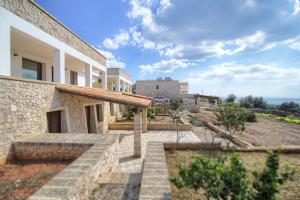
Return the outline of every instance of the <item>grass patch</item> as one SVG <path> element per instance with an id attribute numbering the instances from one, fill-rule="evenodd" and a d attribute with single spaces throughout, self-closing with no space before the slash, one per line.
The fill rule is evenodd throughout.
<path id="1" fill-rule="evenodd" d="M 289 200 L 300 199 L 300 154 L 280 154 L 280 172 L 283 172 L 287 164 L 288 165 L 296 169 L 296 173 L 294 181 L 290 181 L 286 183 L 281 187 L 280 192 L 278 196 L 279 199 Z M 181 162 L 186 165 L 190 163 L 190 161 L 198 155 L 201 154 L 205 156 L 210 156 L 214 158 L 221 155 L 228 154 L 220 151 L 211 151 L 209 154 L 209 151 L 187 151 L 174 151 L 174 153 L 166 152 L 167 164 L 170 177 L 174 177 L 178 176 L 178 166 Z M 241 153 L 240 154 L 250 176 L 250 178 L 253 178 L 252 173 L 254 171 L 261 171 L 265 165 L 266 157 L 267 153 L 252 153 Z M 189 199 L 198 200 L 204 200 L 205 198 L 204 193 L 201 189 L 196 192 L 193 190 L 188 188 L 184 188 L 178 189 L 172 183 L 171 186 L 172 199 L 177 200 L 191 200 Z"/>
<path id="2" fill-rule="evenodd" d="M 284 117 L 277 117 L 274 119 L 287 122 L 291 123 L 300 124 L 300 119 L 292 116 L 288 116 Z"/>
<path id="3" fill-rule="evenodd" d="M 254 114 L 258 117 L 272 117 L 273 115 L 272 114 L 262 113 L 256 113 Z"/>
<path id="4" fill-rule="evenodd" d="M 292 116 L 288 115 L 290 116 L 286 116 L 284 117 L 271 114 L 263 113 L 256 113 L 254 114 L 258 117 L 264 117 L 268 118 L 271 117 L 277 120 L 286 122 L 291 123 L 300 124 L 300 118 L 299 118 Z"/>

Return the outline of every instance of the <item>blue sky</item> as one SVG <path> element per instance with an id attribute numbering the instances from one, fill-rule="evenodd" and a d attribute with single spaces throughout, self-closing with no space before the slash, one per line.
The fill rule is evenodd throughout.
<path id="1" fill-rule="evenodd" d="M 44 8 L 77 34 L 107 56 L 109 67 L 122 67 L 132 76 L 133 81 L 143 79 L 154 79 L 167 76 L 183 81 L 189 81 L 191 93 L 200 93 L 202 89 L 205 94 L 224 96 L 233 93 L 239 96 L 251 95 L 270 97 L 300 97 L 300 0 L 238 0 L 201 1 L 197 0 L 100 0 L 79 1 L 69 0 L 56 1 L 44 0 L 35 0 Z"/>

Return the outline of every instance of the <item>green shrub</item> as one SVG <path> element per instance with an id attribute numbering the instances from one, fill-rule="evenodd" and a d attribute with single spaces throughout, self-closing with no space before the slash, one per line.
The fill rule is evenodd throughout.
<path id="1" fill-rule="evenodd" d="M 240 105 L 241 107 L 250 108 L 258 108 L 265 109 L 267 107 L 267 103 L 264 101 L 262 97 L 254 97 L 251 95 L 245 97 L 240 99 Z"/>
<path id="2" fill-rule="evenodd" d="M 292 116 L 288 116 L 284 117 L 276 117 L 275 119 L 282 121 L 289 122 L 289 123 L 293 123 L 300 124 L 300 119 Z"/>
<path id="3" fill-rule="evenodd" d="M 286 181 L 293 180 L 295 174 L 295 170 L 287 166 L 285 171 L 279 175 L 279 163 L 280 163 L 278 154 L 270 152 L 268 154 L 266 163 L 264 169 L 260 172 L 253 172 L 254 179 L 250 178 L 249 174 L 239 154 L 234 154 L 229 157 L 220 157 L 216 159 L 210 159 L 200 155 L 195 158 L 190 164 L 186 166 L 182 164 L 179 165 L 179 173 L 178 177 L 172 178 L 170 181 L 178 188 L 186 187 L 194 189 L 196 191 L 201 188 L 205 191 L 206 199 L 221 199 L 225 200 L 229 199 L 234 200 L 275 200 L 275 197 L 281 187 Z"/>
<path id="4" fill-rule="evenodd" d="M 226 103 L 234 103 L 235 102 L 236 96 L 233 94 L 229 94 L 227 98 L 225 100 Z"/>
<path id="5" fill-rule="evenodd" d="M 134 116 L 134 114 L 133 110 L 129 109 L 128 110 L 127 115 L 127 119 L 130 120 L 132 120 Z"/>
<path id="6" fill-rule="evenodd" d="M 253 111 L 249 110 L 246 110 L 245 113 L 245 117 L 247 122 L 256 122 L 257 121 L 256 116 L 256 115 Z"/>
<path id="7" fill-rule="evenodd" d="M 155 108 L 148 108 L 147 113 L 147 117 L 149 121 L 150 124 L 150 121 L 155 120 L 156 120 L 156 115 Z"/>
<path id="8" fill-rule="evenodd" d="M 287 112 L 295 113 L 296 112 L 300 112 L 300 108 L 299 104 L 296 103 L 292 101 L 290 102 L 284 102 L 279 106 L 279 110 L 281 110 Z"/>
<path id="9" fill-rule="evenodd" d="M 279 174 L 279 156 L 277 153 L 269 152 L 268 154 L 265 168 L 260 172 L 254 172 L 253 174 L 255 178 L 254 183 L 253 181 L 253 186 L 256 191 L 255 200 L 275 200 L 276 198 L 276 194 L 279 193 L 280 186 L 284 184 L 285 182 L 289 180 L 293 180 L 293 178 L 295 174 L 295 170 L 288 167 L 286 167 L 285 173 Z"/>

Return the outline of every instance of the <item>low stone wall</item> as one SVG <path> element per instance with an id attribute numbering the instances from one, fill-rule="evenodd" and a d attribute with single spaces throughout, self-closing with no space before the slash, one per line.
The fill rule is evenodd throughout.
<path id="1" fill-rule="evenodd" d="M 98 177 L 102 174 L 110 171 L 117 167 L 119 163 L 118 153 L 119 139 L 119 135 L 107 135 L 104 137 L 99 137 L 93 133 L 89 139 L 88 137 L 88 142 L 84 141 L 81 141 L 83 145 L 83 149 L 92 141 L 94 135 L 94 144 L 84 153 L 63 170 L 30 197 L 29 200 L 37 200 L 60 199 L 67 200 L 88 199 L 89 196 Z M 88 136 L 81 134 L 79 135 Z M 64 146 L 65 144 L 61 144 Z M 68 146 L 69 144 L 65 145 Z"/>
<path id="2" fill-rule="evenodd" d="M 160 124 L 156 123 L 154 124 L 148 123 L 148 130 L 157 131 L 176 131 L 177 129 L 176 125 L 172 124 Z M 133 123 L 112 123 L 108 125 L 108 129 L 111 130 L 133 130 Z M 188 131 L 192 130 L 192 126 L 188 124 L 182 124 L 178 125 L 178 130 L 181 131 Z"/>
<path id="3" fill-rule="evenodd" d="M 207 149 L 222 149 L 221 144 L 220 142 L 216 142 L 212 144 L 210 143 L 203 142 L 199 143 L 189 143 L 183 142 L 185 143 L 164 143 L 164 149 L 167 150 L 175 150 L 173 149 L 180 150 L 190 150 Z"/>
<path id="4" fill-rule="evenodd" d="M 171 188 L 169 182 L 169 178 L 165 155 L 163 143 L 159 142 L 148 142 L 146 152 L 145 160 L 143 166 L 142 174 L 142 178 L 139 197 L 140 200 L 156 200 L 160 199 L 167 200 L 171 199 Z"/>

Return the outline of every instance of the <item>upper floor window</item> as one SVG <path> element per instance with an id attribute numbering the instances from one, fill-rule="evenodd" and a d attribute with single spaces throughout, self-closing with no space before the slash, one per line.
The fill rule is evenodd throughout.
<path id="1" fill-rule="evenodd" d="M 156 89 L 159 89 L 159 87 L 160 86 L 156 85 Z"/>
<path id="2" fill-rule="evenodd" d="M 74 71 L 70 71 L 70 84 L 74 85 L 78 85 L 78 73 Z"/>
<path id="3" fill-rule="evenodd" d="M 23 58 L 22 61 L 22 77 L 25 78 L 37 80 L 42 80 L 42 64 L 37 62 L 33 61 Z"/>

